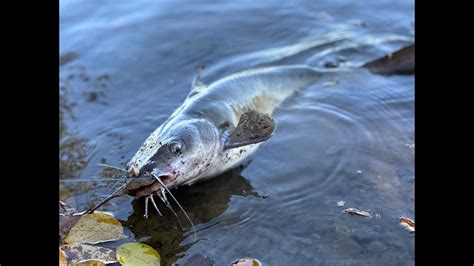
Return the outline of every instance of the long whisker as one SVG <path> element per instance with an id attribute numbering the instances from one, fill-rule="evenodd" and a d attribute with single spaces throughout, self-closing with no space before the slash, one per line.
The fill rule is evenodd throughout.
<path id="1" fill-rule="evenodd" d="M 128 171 L 122 168 L 106 164 L 100 163 L 96 165 L 106 167 L 122 171 L 126 173 L 128 173 Z"/>
<path id="2" fill-rule="evenodd" d="M 94 212 L 97 209 L 103 205 L 111 199 L 116 197 L 119 196 L 117 193 L 130 183 L 131 179 L 128 180 L 118 188 L 110 195 L 103 200 L 93 208 L 85 212 L 85 213 L 90 214 Z"/>
<path id="3" fill-rule="evenodd" d="M 190 218 L 187 213 L 184 209 L 171 192 L 166 186 L 161 179 L 154 174 L 152 174 L 157 180 L 161 185 L 161 186 L 165 188 L 175 202 L 184 214 L 190 223 L 192 227 L 194 234 L 194 241 L 198 240 L 197 239 L 197 235 L 196 230 L 194 224 Z"/>
<path id="4" fill-rule="evenodd" d="M 153 205 L 157 211 L 160 216 L 162 216 L 162 214 L 156 204 L 153 197 L 153 194 L 149 194 L 151 195 L 149 196 L 151 200 Z"/>
<path id="5" fill-rule="evenodd" d="M 175 216 L 176 217 L 180 227 L 183 232 L 184 230 L 182 223 L 179 217 L 172 207 L 170 203 L 169 202 L 166 197 L 164 188 L 161 188 L 161 194 L 160 194 L 157 192 L 156 192 L 159 197 L 167 207 Z"/>

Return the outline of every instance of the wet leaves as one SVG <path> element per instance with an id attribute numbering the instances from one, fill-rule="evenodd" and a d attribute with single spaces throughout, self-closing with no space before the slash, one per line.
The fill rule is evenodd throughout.
<path id="1" fill-rule="evenodd" d="M 343 212 L 353 215 L 361 216 L 365 217 L 369 217 L 369 218 L 373 216 L 368 212 L 359 210 L 355 208 L 346 208 L 348 209 L 344 209 Z"/>
<path id="2" fill-rule="evenodd" d="M 82 265 L 105 265 L 105 264 L 117 262 L 116 257 L 115 251 L 111 249 L 103 247 L 85 244 L 68 244 L 60 247 L 60 263 L 66 261 L 75 265 L 79 263 Z"/>
<path id="3" fill-rule="evenodd" d="M 125 243 L 118 247 L 116 251 L 116 255 L 117 259 L 121 265 L 136 266 L 143 266 L 160 265 L 161 258 L 158 252 L 151 247 L 145 244 L 141 243 Z"/>
<path id="4" fill-rule="evenodd" d="M 95 245 L 102 242 L 119 240 L 126 238 L 122 224 L 111 214 L 104 212 L 95 212 L 91 214 L 82 214 L 74 213 L 76 209 L 68 208 L 63 202 L 59 202 L 59 207 L 60 235 L 59 262 L 60 266 L 73 265 L 97 266 L 119 262 L 123 265 L 160 265 L 161 258 L 158 252 L 148 245 L 140 243 L 129 243 L 123 244 L 116 249 L 108 248 Z"/>
<path id="5" fill-rule="evenodd" d="M 113 215 L 101 212 L 94 212 L 96 213 L 82 215 L 71 228 L 63 241 L 68 244 L 79 243 L 95 244 L 103 242 L 117 240 L 125 238 L 122 225 Z"/>

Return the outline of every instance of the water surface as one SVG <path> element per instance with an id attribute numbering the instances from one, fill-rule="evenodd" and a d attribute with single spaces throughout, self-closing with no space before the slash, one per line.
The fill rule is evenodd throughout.
<path id="1" fill-rule="evenodd" d="M 165 218 L 152 212 L 148 222 L 143 219 L 143 200 L 126 196 L 109 202 L 101 209 L 113 212 L 123 223 L 134 240 L 150 244 L 161 254 L 163 264 L 184 263 L 195 254 L 203 254 L 222 266 L 244 256 L 256 257 L 267 265 L 414 265 L 414 238 L 398 224 L 398 216 L 414 217 L 414 126 L 414 76 L 377 76 L 361 68 L 348 72 L 327 75 L 321 81 L 299 92 L 276 110 L 277 129 L 275 135 L 263 146 L 247 168 L 230 172 L 209 181 L 176 190 L 176 195 L 196 225 L 199 241 L 193 243 L 189 230 L 182 231 L 173 215 L 165 210 Z M 96 166 L 102 162 L 123 167 L 150 133 L 164 121 L 184 100 L 199 66 L 206 65 L 203 75 L 205 83 L 253 66 L 300 63 L 323 67 L 339 62 L 343 66 L 354 66 L 393 51 L 413 41 L 413 1 L 296 1 L 231 1 L 217 4 L 210 1 L 60 1 L 60 47 L 61 59 L 60 80 L 61 112 L 60 195 L 62 200 L 80 210 L 91 207 L 116 186 L 116 182 L 76 182 L 77 179 L 112 178 L 118 173 Z M 348 206 L 370 211 L 377 217 L 369 219 L 351 216 L 341 211 Z M 279 58 L 304 45 L 317 47 L 286 58 Z M 337 205 L 337 201 L 346 201 L 343 207 Z"/>

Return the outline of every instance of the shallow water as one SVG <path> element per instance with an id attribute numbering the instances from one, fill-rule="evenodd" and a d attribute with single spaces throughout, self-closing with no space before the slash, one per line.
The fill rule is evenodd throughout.
<path id="1" fill-rule="evenodd" d="M 208 256 L 218 265 L 225 265 L 236 259 L 246 256 L 257 258 L 267 265 L 414 265 L 414 237 L 397 224 L 399 215 L 414 218 L 414 147 L 409 145 L 414 143 L 414 76 L 379 76 L 355 67 L 352 71 L 329 74 L 316 84 L 301 91 L 281 105 L 274 114 L 277 124 L 276 133 L 258 152 L 250 165 L 241 172 L 237 170 L 196 185 L 178 189 L 176 195 L 196 225 L 199 240 L 193 243 L 190 231 L 183 232 L 172 214 L 165 211 L 165 218 L 152 212 L 148 222 L 143 219 L 143 200 L 125 196 L 109 202 L 101 209 L 113 212 L 127 228 L 133 239 L 152 245 L 162 255 L 162 265 L 183 264 L 196 253 Z M 96 166 L 102 162 L 123 166 L 149 134 L 183 102 L 198 67 L 205 64 L 203 78 L 206 83 L 240 70 L 261 65 L 304 63 L 319 66 L 342 59 L 341 65 L 354 66 L 396 50 L 413 41 L 413 1 L 375 1 L 242 1 L 213 4 L 202 1 L 120 1 L 60 1 L 60 48 L 61 58 L 60 81 L 61 111 L 60 198 L 80 211 L 92 206 L 118 184 L 111 181 L 76 182 L 77 179 L 112 178 L 118 173 Z M 351 216 L 341 211 L 348 206 L 370 211 L 377 217 L 369 218 Z M 278 58 L 304 45 L 317 47 L 283 59 Z M 337 205 L 337 201 L 346 201 L 343 207 Z"/>

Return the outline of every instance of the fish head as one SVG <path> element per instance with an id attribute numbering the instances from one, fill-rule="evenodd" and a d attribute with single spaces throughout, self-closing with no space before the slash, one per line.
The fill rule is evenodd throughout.
<path id="1" fill-rule="evenodd" d="M 216 151 L 220 146 L 218 130 L 213 124 L 204 119 L 191 119 L 180 121 L 164 127 L 160 134 L 153 141 L 147 140 L 141 148 L 141 154 L 147 154 L 147 156 L 135 156 L 127 169 L 131 177 L 137 180 L 130 183 L 126 193 L 133 196 L 147 196 L 161 189 L 161 183 L 165 184 L 167 188 L 177 187 L 204 174 L 211 166 L 211 162 L 216 153 Z M 154 149 L 148 151 L 145 149 Z"/>

